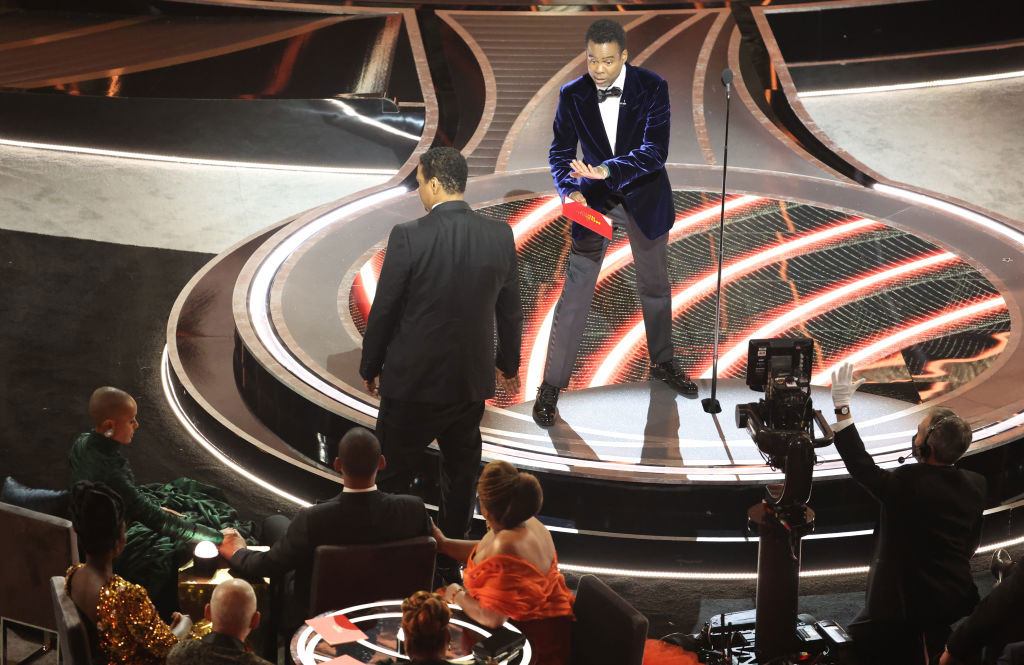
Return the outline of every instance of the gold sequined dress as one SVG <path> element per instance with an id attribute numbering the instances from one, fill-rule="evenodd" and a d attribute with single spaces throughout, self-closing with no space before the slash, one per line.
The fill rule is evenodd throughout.
<path id="1" fill-rule="evenodd" d="M 97 608 L 97 621 L 94 632 L 100 656 L 110 665 L 159 665 L 163 663 L 169 651 L 179 641 L 167 624 L 162 621 L 143 587 L 127 581 L 115 574 L 100 590 Z M 68 569 L 66 576 L 66 588 L 69 594 L 71 578 L 84 564 L 77 564 Z M 83 614 L 86 625 L 90 623 Z"/>

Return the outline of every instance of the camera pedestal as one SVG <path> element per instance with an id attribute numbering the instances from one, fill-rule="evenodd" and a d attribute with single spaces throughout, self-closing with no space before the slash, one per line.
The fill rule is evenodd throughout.
<path id="1" fill-rule="evenodd" d="M 748 527 L 759 535 L 758 571 L 756 593 L 756 651 L 759 662 L 767 662 L 773 658 L 799 652 L 799 640 L 796 632 L 798 608 L 798 595 L 801 549 L 801 538 L 813 531 L 814 511 L 805 504 L 791 506 L 785 509 L 763 501 L 748 509 Z"/>

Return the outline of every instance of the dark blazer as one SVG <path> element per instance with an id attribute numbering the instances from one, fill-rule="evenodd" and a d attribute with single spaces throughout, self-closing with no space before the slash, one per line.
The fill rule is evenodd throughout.
<path id="1" fill-rule="evenodd" d="M 869 575 L 866 604 L 862 617 L 879 620 L 912 621 L 921 625 L 948 624 L 969 613 L 978 601 L 978 592 L 970 572 L 970 560 L 980 543 L 982 519 L 986 498 L 986 481 L 980 474 L 966 470 L 922 464 L 912 464 L 891 470 L 880 469 L 866 451 L 855 426 L 851 425 L 836 433 L 836 446 L 850 474 L 881 503 L 880 521 L 876 533 L 875 549 Z"/>
<path id="2" fill-rule="evenodd" d="M 420 219 L 393 227 L 364 336 L 360 374 L 365 380 L 380 376 L 381 395 L 392 399 L 436 403 L 482 401 L 494 395 L 496 366 L 508 374 L 517 374 L 519 369 L 523 314 L 520 300 L 516 251 L 512 228 L 504 222 L 475 213 L 464 200 L 441 203 Z M 497 324 L 497 355 L 495 351 L 495 320 Z"/>
<path id="3" fill-rule="evenodd" d="M 271 665 L 271 663 L 248 651 L 244 643 L 232 636 L 211 632 L 200 639 L 187 639 L 180 642 L 171 649 L 166 660 L 166 665 Z"/>
<path id="4" fill-rule="evenodd" d="M 947 641 L 947 649 L 956 658 L 968 662 L 978 662 L 982 648 L 986 647 L 996 652 L 987 654 L 986 662 L 993 662 L 1007 643 L 1024 639 L 1024 567 L 1019 562 L 1015 569 L 982 600 L 967 619 L 960 623 Z"/>
<path id="5" fill-rule="evenodd" d="M 291 570 L 295 570 L 295 593 L 297 606 L 304 611 L 308 604 L 314 552 L 316 546 L 378 543 L 432 534 L 427 512 L 422 499 L 413 496 L 389 494 L 374 491 L 362 493 L 341 493 L 329 500 L 298 511 L 290 524 L 284 537 L 265 552 L 243 549 L 237 551 L 229 562 L 232 570 L 246 577 L 269 577 L 280 576 Z"/>
<path id="6" fill-rule="evenodd" d="M 601 211 L 609 210 L 607 199 L 611 193 L 618 192 L 643 233 L 650 239 L 659 237 L 670 229 L 674 221 L 674 207 L 668 175 L 664 167 L 668 153 L 670 129 L 670 100 L 666 81 L 652 72 L 626 64 L 627 71 L 620 100 L 615 149 L 613 154 L 599 111 L 595 84 L 586 74 L 562 87 L 553 127 L 554 136 L 549 153 L 549 163 L 556 188 L 563 198 L 575 191 L 581 191 L 590 206 Z M 581 148 L 583 161 L 592 165 L 604 164 L 612 173 L 606 180 L 580 180 L 569 177 L 570 163 L 577 155 L 577 143 Z M 574 222 L 571 233 L 578 239 L 590 231 Z"/>

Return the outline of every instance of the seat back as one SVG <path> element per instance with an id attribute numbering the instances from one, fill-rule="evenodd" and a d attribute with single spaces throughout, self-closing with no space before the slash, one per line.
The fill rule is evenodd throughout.
<path id="1" fill-rule="evenodd" d="M 643 657 L 649 622 L 646 618 L 598 578 L 592 575 L 586 575 L 581 578 L 577 592 L 574 608 L 575 621 L 572 627 L 572 661 L 574 665 L 641 665 Z"/>
<path id="2" fill-rule="evenodd" d="M 60 641 L 60 651 L 65 665 L 92 665 L 92 660 L 87 629 L 77 609 L 65 588 L 65 581 L 63 576 L 55 576 L 50 578 L 50 587 L 53 609 Z"/>
<path id="3" fill-rule="evenodd" d="M 391 542 L 356 545 L 320 545 L 315 550 L 311 582 L 309 616 L 314 616 L 323 612 L 376 601 L 404 598 L 419 590 L 432 590 L 437 545 L 434 537 L 423 536 Z"/>
<path id="4" fill-rule="evenodd" d="M 70 519 L 69 497 L 70 493 L 67 489 L 57 490 L 34 488 L 23 485 L 12 477 L 8 476 L 3 479 L 2 487 L 0 487 L 0 502 L 6 503 L 61 518 Z"/>
<path id="5" fill-rule="evenodd" d="M 16 622 L 28 624 L 56 632 L 53 604 L 50 600 L 49 579 L 53 576 L 63 576 L 69 566 L 78 562 L 77 540 L 71 523 L 65 519 L 0 502 L 0 559 L 3 563 L 0 567 L 0 615 Z"/>

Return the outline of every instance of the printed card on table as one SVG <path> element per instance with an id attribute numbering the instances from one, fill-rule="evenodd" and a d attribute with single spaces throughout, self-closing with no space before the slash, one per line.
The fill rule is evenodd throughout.
<path id="1" fill-rule="evenodd" d="M 611 219 L 593 209 L 588 207 L 581 203 L 567 199 L 563 204 L 563 215 L 589 229 L 607 238 L 612 239 L 613 228 Z"/>
<path id="2" fill-rule="evenodd" d="M 322 638 L 326 642 L 332 646 L 366 639 L 366 635 L 348 619 L 341 614 L 305 620 L 306 624 L 313 628 Z"/>

